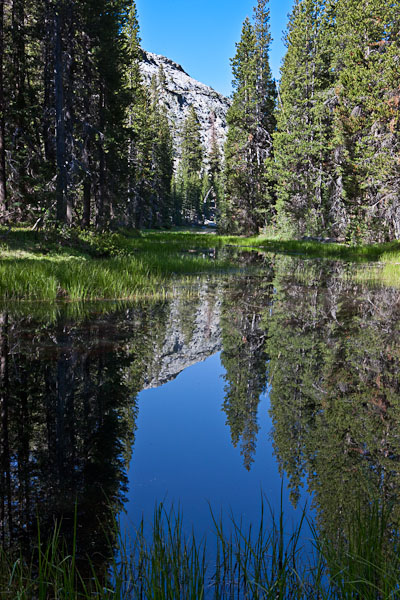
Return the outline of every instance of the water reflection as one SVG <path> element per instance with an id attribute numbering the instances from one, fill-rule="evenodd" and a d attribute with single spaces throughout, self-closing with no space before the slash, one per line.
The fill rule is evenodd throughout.
<path id="1" fill-rule="evenodd" d="M 399 358 L 400 296 L 397 290 L 387 288 L 371 289 L 352 284 L 345 276 L 344 267 L 336 264 L 319 263 L 303 266 L 300 276 L 295 263 L 283 258 L 274 278 L 275 296 L 269 326 L 268 352 L 270 356 L 271 389 L 271 413 L 274 424 L 273 436 L 277 458 L 281 468 L 289 477 L 293 501 L 297 501 L 300 483 L 306 476 L 308 488 L 313 494 L 319 528 L 333 540 L 346 529 L 362 508 L 367 509 L 373 499 L 383 508 L 396 500 L 392 516 L 398 527 L 399 468 L 400 446 L 399 430 L 400 406 Z"/>
<path id="2" fill-rule="evenodd" d="M 130 462 L 138 413 L 137 392 L 165 384 L 191 365 L 220 351 L 224 374 L 224 392 L 219 401 L 234 446 L 240 448 L 244 469 L 251 470 L 257 447 L 260 396 L 269 389 L 275 453 L 282 474 L 288 476 L 292 502 L 297 503 L 305 480 L 313 499 L 319 527 L 334 539 L 362 504 L 367 505 L 374 495 L 384 504 L 398 498 L 400 445 L 399 430 L 399 336 L 400 300 L 398 292 L 389 288 L 367 289 L 353 283 L 341 264 L 279 257 L 270 258 L 249 254 L 242 262 L 261 264 L 261 271 L 199 281 L 197 294 L 189 297 L 178 289 L 173 300 L 154 304 L 88 309 L 82 315 L 56 310 L 48 315 L 25 316 L 21 307 L 3 307 L 0 317 L 0 450 L 1 480 L 0 531 L 3 546 L 29 549 L 39 521 L 44 532 L 62 517 L 64 536 L 71 536 L 75 504 L 78 512 L 80 554 L 106 558 L 111 527 L 109 504 L 118 512 L 127 491 L 127 467 Z M 400 509 L 396 506 L 392 517 L 397 523 Z"/>
<path id="3" fill-rule="evenodd" d="M 112 531 L 109 504 L 116 510 L 121 506 L 126 488 L 126 465 L 130 458 L 136 419 L 136 393 L 141 387 L 146 363 L 145 338 L 160 310 L 132 309 L 105 316 L 92 315 L 91 320 L 71 321 L 60 316 L 49 325 L 27 318 L 21 320 L 4 311 L 0 316 L 1 388 L 0 406 L 1 410 L 1 538 L 4 547 L 21 547 L 28 551 L 36 533 L 38 520 L 43 534 L 52 530 L 55 521 L 62 522 L 62 533 L 69 541 L 73 533 L 74 512 L 76 503 L 79 527 L 78 542 L 80 555 L 107 556 L 107 537 Z"/>
<path id="4" fill-rule="evenodd" d="M 267 374 L 266 331 L 263 325 L 263 318 L 271 305 L 272 293 L 272 269 L 265 276 L 257 278 L 243 276 L 229 282 L 224 289 L 221 314 L 222 346 L 221 361 L 225 371 L 225 395 L 222 407 L 227 416 L 227 424 L 230 428 L 232 444 L 236 447 L 240 443 L 245 468 L 249 471 L 254 460 L 258 430 L 258 407 L 261 395 L 265 390 L 267 382 Z"/>

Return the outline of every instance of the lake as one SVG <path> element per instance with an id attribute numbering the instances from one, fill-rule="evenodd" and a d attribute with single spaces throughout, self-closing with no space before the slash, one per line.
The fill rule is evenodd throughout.
<path id="1" fill-rule="evenodd" d="M 150 531 L 155 506 L 160 502 L 181 512 L 188 532 L 193 528 L 199 537 L 213 535 L 212 515 L 223 515 L 229 529 L 231 516 L 247 525 L 258 521 L 262 497 L 269 511 L 279 516 L 281 505 L 289 531 L 300 521 L 303 510 L 323 534 L 334 540 L 372 500 L 391 507 L 391 527 L 399 525 L 398 488 L 400 480 L 400 341 L 400 291 L 393 288 L 356 283 L 350 264 L 252 253 L 244 256 L 238 272 L 198 278 L 189 286 L 175 282 L 172 298 L 161 302 L 44 305 L 21 303 L 0 307 L 1 446 L 1 535 L 4 548 L 22 547 L 28 553 L 40 522 L 41 531 L 50 531 L 55 520 L 61 521 L 64 534 L 71 537 L 77 512 L 79 555 L 97 557 L 107 556 L 107 531 L 113 527 L 108 508 L 119 514 L 121 527 L 133 536 L 142 518 Z M 305 553 L 311 551 L 309 527 L 305 525 L 301 540 Z"/>

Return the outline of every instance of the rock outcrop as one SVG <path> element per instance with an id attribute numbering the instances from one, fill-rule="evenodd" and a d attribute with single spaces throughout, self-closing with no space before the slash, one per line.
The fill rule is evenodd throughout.
<path id="1" fill-rule="evenodd" d="M 191 78 L 179 64 L 163 56 L 144 51 L 141 69 L 145 83 L 149 85 L 153 76 L 158 74 L 160 66 L 163 67 L 166 77 L 166 94 L 165 101 L 174 130 L 174 138 L 177 158 L 180 158 L 180 140 L 183 124 L 187 116 L 189 108 L 192 104 L 197 113 L 201 126 L 202 143 L 207 152 L 211 149 L 211 123 L 212 115 L 215 114 L 215 126 L 217 137 L 221 150 L 225 141 L 227 131 L 226 114 L 230 104 L 230 100 L 210 87 Z"/>

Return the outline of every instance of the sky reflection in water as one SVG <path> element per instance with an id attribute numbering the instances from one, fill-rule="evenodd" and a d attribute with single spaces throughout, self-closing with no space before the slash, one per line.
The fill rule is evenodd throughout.
<path id="1" fill-rule="evenodd" d="M 165 500 L 167 505 L 181 506 L 185 522 L 189 526 L 194 525 L 196 531 L 201 535 L 210 530 L 211 522 L 209 504 L 217 516 L 222 508 L 227 515 L 231 511 L 237 520 L 243 518 L 245 523 L 258 519 L 261 505 L 261 492 L 265 496 L 275 514 L 279 516 L 281 495 L 281 478 L 273 451 L 268 393 L 262 395 L 259 407 L 259 431 L 255 459 L 249 471 L 245 469 L 239 447 L 233 447 L 229 429 L 226 425 L 226 416 L 221 407 L 224 394 L 223 368 L 218 353 L 202 362 L 188 368 L 174 380 L 158 388 L 142 391 L 139 396 L 139 413 L 134 451 L 128 475 L 130 483 L 126 508 L 128 517 L 133 523 L 138 522 L 143 513 L 146 521 L 151 520 L 156 503 Z M 284 484 L 283 497 L 285 516 L 289 523 L 299 521 L 301 509 L 295 510 L 289 501 L 287 489 Z M 308 498 L 305 492 L 298 505 L 303 506 Z"/>

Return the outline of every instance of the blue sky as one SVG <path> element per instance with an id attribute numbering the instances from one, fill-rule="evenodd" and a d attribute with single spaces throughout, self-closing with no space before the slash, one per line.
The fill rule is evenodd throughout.
<path id="1" fill-rule="evenodd" d="M 231 72 L 229 59 L 235 55 L 235 42 L 239 41 L 243 21 L 247 16 L 251 16 L 254 0 L 137 0 L 142 42 L 142 47 L 149 51 L 164 55 L 180 63 L 189 75 L 227 95 L 231 93 Z M 270 22 L 272 35 L 274 39 L 271 50 L 271 67 L 275 78 L 279 78 L 279 67 L 285 49 L 281 38 L 287 22 L 287 15 L 291 9 L 292 0 L 270 0 L 271 17 Z"/>

